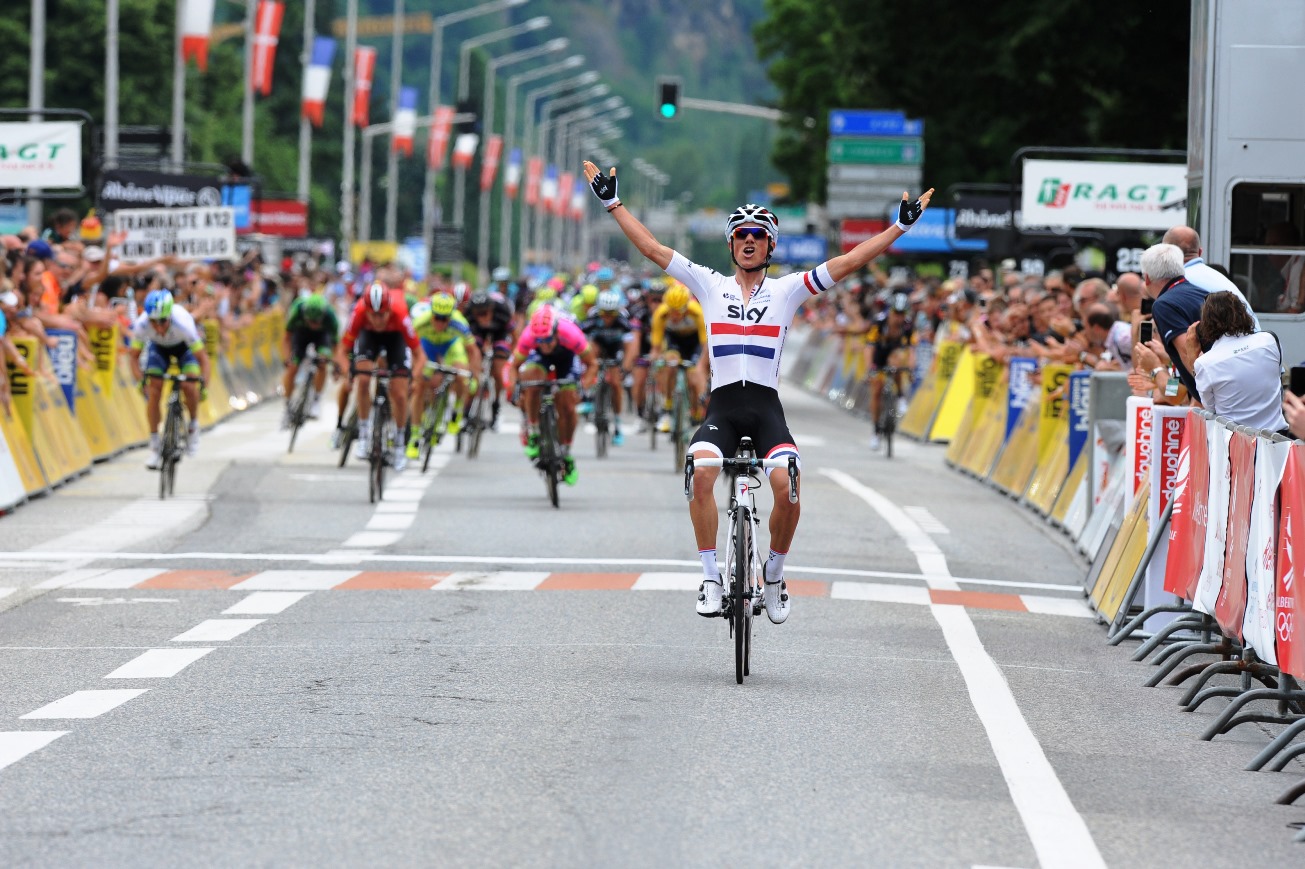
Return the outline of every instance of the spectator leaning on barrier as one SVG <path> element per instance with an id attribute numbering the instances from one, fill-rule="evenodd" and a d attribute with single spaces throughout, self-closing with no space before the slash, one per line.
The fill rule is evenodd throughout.
<path id="1" fill-rule="evenodd" d="M 1228 292 L 1211 293 L 1204 302 L 1200 321 L 1188 329 L 1193 341 L 1185 343 L 1190 354 L 1192 345 L 1209 348 L 1197 357 L 1194 353 L 1183 361 L 1193 368 L 1203 407 L 1235 423 L 1266 431 L 1284 431 L 1287 426 L 1282 410 L 1281 368 L 1282 354 L 1277 338 L 1269 332 L 1255 332 L 1253 321 L 1240 297 Z"/>
<path id="2" fill-rule="evenodd" d="M 1145 285 L 1144 296 L 1154 300 L 1152 315 L 1156 337 L 1161 341 L 1176 375 L 1187 389 L 1190 396 L 1199 401 L 1200 395 L 1193 374 L 1183 360 L 1196 356 L 1195 336 L 1189 333 L 1190 327 L 1200 320 L 1201 309 L 1208 292 L 1188 281 L 1185 276 L 1182 251 L 1176 245 L 1161 243 L 1148 248 L 1142 255 L 1141 266 Z"/>
<path id="3" fill-rule="evenodd" d="M 1283 413 L 1289 428 L 1289 434 L 1298 439 L 1305 440 L 1305 400 L 1287 391 L 1283 397 Z"/>
<path id="4" fill-rule="evenodd" d="M 1219 292 L 1230 292 L 1239 298 L 1250 314 L 1256 332 L 1261 328 L 1250 303 L 1241 291 L 1225 274 L 1206 264 L 1202 257 L 1203 251 L 1198 233 L 1193 229 L 1184 225 L 1172 227 L 1165 234 L 1161 242 L 1178 246 L 1183 254 L 1185 275 L 1188 281 L 1210 293 Z"/>

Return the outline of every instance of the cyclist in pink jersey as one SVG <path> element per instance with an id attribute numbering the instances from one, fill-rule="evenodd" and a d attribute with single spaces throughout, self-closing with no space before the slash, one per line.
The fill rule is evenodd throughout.
<path id="1" fill-rule="evenodd" d="M 930 203 L 932 188 L 913 201 L 903 192 L 896 223 L 849 251 L 811 270 L 769 279 L 765 274 L 779 236 L 778 220 L 770 210 L 750 203 L 735 210 L 727 220 L 726 239 L 736 271 L 731 277 L 694 263 L 662 243 L 620 202 L 615 168 L 606 176 L 590 161 L 583 162 L 585 176 L 597 196 L 638 251 L 689 288 L 705 312 L 708 332 L 708 351 L 712 369 L 711 399 L 708 413 L 688 449 L 695 458 L 733 457 L 741 437 L 750 437 L 763 458 L 798 456 L 777 392 L 780 359 L 787 332 L 801 303 L 868 265 L 913 225 Z M 695 471 L 690 511 L 704 574 L 696 610 L 702 616 L 720 616 L 723 588 L 715 551 L 720 514 L 713 494 L 719 468 L 700 467 Z M 784 563 L 799 519 L 799 504 L 789 504 L 787 476 L 771 475 L 774 508 L 769 522 L 770 550 L 764 569 L 763 602 L 771 622 L 785 622 L 790 606 L 783 577 Z"/>

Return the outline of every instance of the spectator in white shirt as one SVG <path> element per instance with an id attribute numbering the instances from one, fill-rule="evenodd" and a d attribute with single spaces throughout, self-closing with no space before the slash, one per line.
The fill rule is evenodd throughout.
<path id="1" fill-rule="evenodd" d="M 1206 409 L 1237 424 L 1268 431 L 1282 431 L 1288 427 L 1282 412 L 1283 403 L 1280 372 L 1282 364 L 1281 351 L 1275 336 L 1267 332 L 1255 332 L 1253 322 L 1241 299 L 1230 292 L 1210 293 L 1203 303 L 1200 320 L 1192 327 L 1201 347 L 1209 348 L 1194 360 L 1193 369 L 1202 404 Z"/>

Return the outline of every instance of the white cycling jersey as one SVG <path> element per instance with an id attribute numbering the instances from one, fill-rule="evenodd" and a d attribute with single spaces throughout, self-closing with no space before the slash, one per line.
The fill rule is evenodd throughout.
<path id="1" fill-rule="evenodd" d="M 690 261 L 675 251 L 666 272 L 689 289 L 702 307 L 707 323 L 713 390 L 737 382 L 777 388 L 781 355 L 785 338 L 799 306 L 807 299 L 835 286 L 826 263 L 815 269 L 775 278 L 765 278 L 745 305 L 738 285 L 734 278 Z"/>
<path id="2" fill-rule="evenodd" d="M 168 328 L 162 335 L 152 328 L 147 314 L 141 314 L 131 326 L 130 334 L 132 345 L 138 348 L 143 347 L 151 343 L 166 347 L 185 345 L 193 350 L 202 347 L 203 343 L 191 314 L 182 306 L 174 304 Z"/>

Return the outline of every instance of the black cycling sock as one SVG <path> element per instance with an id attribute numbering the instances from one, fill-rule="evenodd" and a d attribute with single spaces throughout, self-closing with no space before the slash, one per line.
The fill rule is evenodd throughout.
<path id="1" fill-rule="evenodd" d="M 411 423 L 405 423 L 403 434 L 404 441 L 405 443 L 411 440 Z"/>

